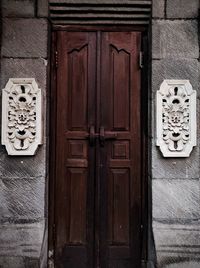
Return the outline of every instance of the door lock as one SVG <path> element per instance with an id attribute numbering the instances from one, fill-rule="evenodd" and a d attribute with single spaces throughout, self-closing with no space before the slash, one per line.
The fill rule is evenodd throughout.
<path id="1" fill-rule="evenodd" d="M 101 125 L 99 133 L 96 133 L 95 130 L 94 126 L 91 126 L 89 132 L 89 142 L 90 146 L 94 146 L 95 144 L 96 139 L 99 139 L 100 146 L 103 147 L 105 146 L 105 141 L 108 140 L 115 140 L 117 137 L 117 133 L 112 131 L 105 131 L 104 127 L 102 126 Z"/>
<path id="2" fill-rule="evenodd" d="M 95 133 L 95 129 L 94 126 L 91 126 L 89 132 L 89 143 L 91 147 L 92 145 L 92 148 L 95 144 L 96 138 L 99 138 L 99 134 L 97 133 Z"/>

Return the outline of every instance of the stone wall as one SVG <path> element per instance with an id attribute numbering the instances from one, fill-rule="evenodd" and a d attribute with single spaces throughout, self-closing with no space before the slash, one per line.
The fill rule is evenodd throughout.
<path id="1" fill-rule="evenodd" d="M 199 129 L 198 132 L 198 145 L 193 150 L 190 158 L 163 158 L 159 150 L 155 145 L 155 126 L 153 123 L 152 130 L 152 183 L 153 205 L 153 230 L 155 242 L 158 268 L 200 268 L 200 211 L 199 154 Z M 197 105 L 197 109 L 199 110 L 199 98 L 200 94 L 199 85 L 199 49 L 198 26 L 198 18 L 199 0 L 153 0 L 152 41 L 152 114 L 153 118 L 152 122 L 155 122 L 155 94 L 164 79 L 189 79 L 198 96 Z M 198 130 L 200 120 L 199 111 L 197 112 L 197 118 Z"/>
<path id="2" fill-rule="evenodd" d="M 2 18 L 1 25 L 2 34 L 0 87 L 4 88 L 9 78 L 13 77 L 24 78 L 28 77 L 35 78 L 39 86 L 42 90 L 43 101 L 44 143 L 39 148 L 35 156 L 23 157 L 18 157 L 8 156 L 4 147 L 0 145 L 0 267 L 7 268 L 40 267 L 45 266 L 45 259 L 47 255 L 46 248 L 45 233 L 47 221 L 45 208 L 46 206 L 47 178 L 46 143 L 47 139 L 46 130 L 46 109 L 48 54 L 48 22 L 46 18 L 48 11 L 46 1 L 38 0 L 38 4 L 35 0 L 1 0 L 1 7 Z"/>
<path id="3" fill-rule="evenodd" d="M 12 157 L 7 155 L 4 147 L 0 145 L 0 267 L 7 268 L 40 267 L 46 267 L 47 223 L 47 187 L 48 183 L 47 164 L 47 147 L 48 135 L 46 131 L 47 113 L 46 115 L 48 84 L 47 74 L 48 70 L 48 6 L 46 0 L 1 0 L 1 12 L 2 16 L 1 27 L 2 34 L 1 39 L 1 48 L 0 85 L 2 90 L 10 77 L 34 77 L 42 91 L 44 103 L 44 143 L 33 157 Z M 152 171 L 153 219 L 153 228 L 158 268 L 200 268 L 200 188 L 199 143 L 189 158 L 163 158 L 159 150 L 155 145 L 155 94 L 164 79 L 189 79 L 198 96 L 197 106 L 199 111 L 200 90 L 199 85 L 199 52 L 198 19 L 199 0 L 153 0 L 152 39 L 152 93 L 151 97 L 152 111 Z M 198 122 L 200 116 L 198 111 Z M 198 130 L 198 141 L 200 135 Z"/>

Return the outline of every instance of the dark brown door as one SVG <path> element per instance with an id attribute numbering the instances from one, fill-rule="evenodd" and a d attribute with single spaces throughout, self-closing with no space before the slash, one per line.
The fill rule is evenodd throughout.
<path id="1" fill-rule="evenodd" d="M 139 268 L 141 256 L 141 128 L 140 124 L 141 118 L 140 101 L 140 70 L 138 65 L 141 37 L 140 32 L 72 32 L 60 31 L 56 34 L 58 57 L 58 63 L 56 75 L 56 95 L 57 101 L 56 118 L 56 153 L 55 204 L 55 259 L 56 267 L 77 268 Z"/>

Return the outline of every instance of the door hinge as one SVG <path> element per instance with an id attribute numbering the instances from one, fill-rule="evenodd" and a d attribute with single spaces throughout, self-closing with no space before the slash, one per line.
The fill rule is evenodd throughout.
<path id="1" fill-rule="evenodd" d="M 144 53 L 141 51 L 140 50 L 139 57 L 139 67 L 142 69 L 144 66 Z"/>
<path id="2" fill-rule="evenodd" d="M 59 52 L 55 51 L 55 67 L 58 68 L 58 53 Z"/>

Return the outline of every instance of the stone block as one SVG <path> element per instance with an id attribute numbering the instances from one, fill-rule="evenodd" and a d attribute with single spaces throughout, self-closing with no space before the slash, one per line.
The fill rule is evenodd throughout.
<path id="1" fill-rule="evenodd" d="M 166 10 L 167 16 L 167 18 L 196 18 L 198 17 L 199 1 L 200 0 L 167 0 L 166 6 L 167 6 Z"/>
<path id="2" fill-rule="evenodd" d="M 165 268 L 199 268 L 200 266 L 200 261 L 195 261 L 191 260 L 189 261 L 185 261 L 177 263 L 173 263 L 165 266 Z"/>
<path id="3" fill-rule="evenodd" d="M 44 208 L 45 194 L 45 179 L 41 177 L 35 178 L 21 178 L 15 179 L 1 178 L 0 181 L 0 223 L 15 222 L 19 223 L 26 222 L 33 222 L 38 221 L 38 219 L 44 218 L 44 212 L 45 206 Z"/>
<path id="4" fill-rule="evenodd" d="M 3 268 L 39 268 L 39 261 L 38 259 L 26 258 L 19 256 L 0 256 L 0 267 Z"/>
<path id="5" fill-rule="evenodd" d="M 40 264 L 40 260 L 39 259 L 29 258 L 24 258 L 25 268 L 41 268 Z M 47 263 L 46 266 L 47 268 Z"/>
<path id="6" fill-rule="evenodd" d="M 152 29 L 152 55 L 153 59 L 159 59 L 168 58 L 177 59 L 181 58 L 184 59 L 189 58 L 193 58 L 198 59 L 199 55 L 198 34 L 198 24 L 196 20 L 185 21 L 183 20 L 175 20 L 171 21 L 161 20 L 159 21 L 154 19 Z"/>
<path id="7" fill-rule="evenodd" d="M 47 58 L 47 53 L 48 31 L 47 20 L 43 19 L 21 19 L 7 18 L 3 20 L 2 31 L 3 31 L 2 42 L 2 56 L 7 57 L 19 58 L 22 57 L 28 58 L 37 57 L 42 57 Z"/>
<path id="8" fill-rule="evenodd" d="M 167 222 L 189 222 L 194 221 L 200 219 L 200 209 L 199 205 L 200 201 L 200 183 L 198 179 L 194 180 L 190 179 L 186 180 L 180 179 L 168 179 L 170 180 L 164 179 L 157 179 L 152 181 L 152 186 L 153 208 L 153 218 L 160 221 Z"/>
<path id="9" fill-rule="evenodd" d="M 48 0 L 37 0 L 37 16 L 40 17 L 48 17 L 49 11 L 49 4 Z"/>
<path id="10" fill-rule="evenodd" d="M 152 14 L 153 18 L 164 18 L 164 17 L 165 1 L 163 0 L 153 0 L 152 7 Z"/>
<path id="11" fill-rule="evenodd" d="M 45 145 L 40 145 L 37 151 L 35 156 L 28 156 L 30 157 L 24 156 L 8 156 L 4 146 L 0 146 L 0 177 L 3 178 L 12 178 L 33 177 L 38 177 L 40 176 L 45 177 L 46 175 L 46 150 Z"/>
<path id="12" fill-rule="evenodd" d="M 191 224 L 167 224 L 159 223 L 154 221 L 153 225 L 153 229 L 156 249 L 157 259 L 157 268 L 196 268 L 200 267 L 200 229 L 199 222 Z"/>
<path id="13" fill-rule="evenodd" d="M 12 260 L 14 261 L 16 260 L 22 264 L 23 262 L 27 263 L 30 262 L 34 263 L 36 259 L 38 260 L 40 256 L 41 251 L 41 247 L 44 233 L 44 221 L 39 222 L 30 224 L 4 224 L 0 225 L 0 266 L 4 257 L 4 256 L 9 257 L 11 261 L 13 256 L 17 258 Z M 34 266 L 26 266 L 24 265 L 19 268 L 28 267 L 36 267 Z M 5 266 L 11 268 L 11 267 L 16 268 L 15 266 Z M 1 266 L 0 267 L 4 268 L 4 266 Z M 25 258 L 30 258 L 29 260 Z"/>
<path id="14" fill-rule="evenodd" d="M 0 267 L 3 268 L 24 268 L 24 266 L 25 268 L 24 261 L 23 257 L 17 256 L 19 257 L 14 256 L 16 257 L 10 256 L 0 256 Z"/>
<path id="15" fill-rule="evenodd" d="M 164 79 L 188 79 L 192 85 L 194 90 L 197 90 L 197 95 L 200 95 L 199 84 L 200 74 L 199 69 L 200 71 L 200 66 L 198 60 L 194 59 L 179 59 L 173 58 L 175 59 L 171 59 L 153 60 L 152 63 L 152 99 L 155 99 L 155 94 L 157 90 L 159 90 L 160 86 Z"/>
<path id="16" fill-rule="evenodd" d="M 34 17 L 35 7 L 35 0 L 2 0 L 2 17 Z"/>
<path id="17" fill-rule="evenodd" d="M 164 158 L 161 153 L 159 148 L 157 147 L 155 143 L 155 139 L 153 139 L 152 142 L 152 177 L 155 179 L 164 179 L 162 178 L 171 179 L 180 179 L 178 178 L 185 179 L 195 179 L 199 178 L 199 143 L 197 146 L 193 148 L 193 150 L 188 158 Z"/>
<path id="18" fill-rule="evenodd" d="M 1 89 L 4 88 L 9 78 L 35 78 L 38 85 L 41 88 L 43 97 L 45 97 L 46 93 L 47 81 L 47 63 L 48 63 L 45 59 L 41 58 L 37 59 L 22 59 L 5 58 L 1 59 L 1 79 L 0 81 Z"/>

